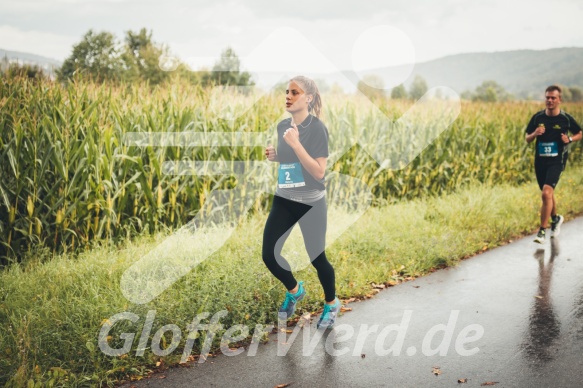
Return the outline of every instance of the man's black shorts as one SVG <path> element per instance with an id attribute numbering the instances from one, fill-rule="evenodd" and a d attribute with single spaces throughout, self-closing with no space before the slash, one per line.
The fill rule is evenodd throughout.
<path id="1" fill-rule="evenodd" d="M 566 164 L 566 158 L 564 158 L 564 164 L 560 161 L 550 163 L 538 157 L 535 161 L 535 169 L 537 181 L 540 189 L 542 190 L 544 185 L 548 185 L 555 188 L 559 181 L 560 176 L 564 169 Z"/>

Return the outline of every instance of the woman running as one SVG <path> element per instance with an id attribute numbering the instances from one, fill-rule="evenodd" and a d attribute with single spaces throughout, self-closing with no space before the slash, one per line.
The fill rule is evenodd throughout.
<path id="1" fill-rule="evenodd" d="M 301 280 L 298 284 L 292 273 L 290 265 L 281 255 L 282 248 L 294 225 L 299 223 L 307 252 L 313 265 L 316 269 L 325 295 L 324 310 L 318 322 L 317 328 L 330 328 L 334 324 L 341 305 L 335 294 L 335 273 L 325 254 L 325 238 L 327 223 L 326 193 L 324 179 L 328 154 L 328 132 L 326 127 L 319 119 L 322 103 L 319 91 L 314 81 L 304 76 L 296 76 L 289 81 L 286 92 L 286 111 L 290 113 L 291 117 L 280 122 L 277 127 L 278 137 L 277 152 L 272 145 L 268 145 L 265 152 L 268 160 L 279 163 L 278 176 L 278 183 L 271 210 L 265 225 L 262 252 L 263 260 L 269 270 L 287 289 L 285 300 L 281 306 L 278 315 L 280 319 L 287 319 L 295 313 L 296 304 L 307 295 Z"/>

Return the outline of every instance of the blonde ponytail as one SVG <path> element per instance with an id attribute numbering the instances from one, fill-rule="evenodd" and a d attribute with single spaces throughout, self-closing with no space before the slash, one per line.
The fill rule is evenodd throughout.
<path id="1" fill-rule="evenodd" d="M 319 118 L 321 113 L 322 105 L 322 101 L 320 93 L 315 81 L 307 77 L 303 76 L 294 76 L 290 81 L 298 82 L 306 94 L 312 95 L 313 97 L 308 106 L 309 112 L 313 114 Z"/>

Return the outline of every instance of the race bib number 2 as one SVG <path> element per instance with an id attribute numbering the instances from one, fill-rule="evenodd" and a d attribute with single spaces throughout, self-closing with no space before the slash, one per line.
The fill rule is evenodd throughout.
<path id="1" fill-rule="evenodd" d="M 278 181 L 278 187 L 283 188 L 302 187 L 306 184 L 303 176 L 301 164 L 298 162 L 294 163 L 284 163 L 280 164 L 279 168 Z"/>
<path id="2" fill-rule="evenodd" d="M 541 142 L 539 143 L 538 144 L 538 152 L 539 156 L 544 157 L 553 157 L 558 156 L 558 146 L 557 142 Z"/>

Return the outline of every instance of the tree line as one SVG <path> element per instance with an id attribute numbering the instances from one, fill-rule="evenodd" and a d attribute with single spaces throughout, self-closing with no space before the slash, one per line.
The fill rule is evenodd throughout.
<path id="1" fill-rule="evenodd" d="M 97 32 L 90 30 L 82 37 L 81 41 L 73 46 L 71 54 L 56 71 L 57 80 L 64 81 L 75 79 L 89 79 L 95 82 L 147 82 L 151 85 L 158 85 L 167 81 L 179 79 L 193 84 L 210 85 L 234 85 L 249 86 L 253 84 L 250 73 L 240 71 L 240 60 L 232 48 L 226 48 L 211 69 L 203 69 L 192 71 L 187 65 L 171 55 L 168 46 L 153 41 L 152 31 L 143 28 L 139 31 L 127 31 L 121 41 L 113 34 L 107 31 Z M 7 77 L 47 78 L 49 74 L 39 65 L 11 63 L 5 58 L 0 65 L 0 72 Z"/>
<path id="2" fill-rule="evenodd" d="M 408 99 L 417 100 L 423 96 L 428 90 L 428 86 L 426 81 L 421 75 L 416 75 L 407 90 L 403 83 L 391 89 L 389 94 L 386 91 L 382 77 L 374 74 L 366 74 L 358 83 L 357 88 L 360 92 L 372 99 L 388 97 L 392 99 Z M 463 100 L 487 102 L 502 102 L 516 100 L 517 98 L 494 80 L 486 80 L 476 87 L 473 91 L 469 90 L 462 92 L 460 96 Z M 577 86 L 568 87 L 560 84 L 562 91 L 562 100 L 568 102 L 579 102 L 583 101 L 583 89 Z"/>
<path id="3" fill-rule="evenodd" d="M 121 41 L 113 34 L 107 31 L 97 32 L 90 30 L 82 37 L 81 41 L 73 46 L 71 54 L 56 71 L 56 77 L 60 82 L 78 78 L 89 79 L 98 82 L 146 82 L 153 86 L 177 79 L 181 81 L 205 86 L 212 85 L 227 85 L 250 86 L 254 85 L 250 73 L 241 71 L 239 58 L 232 48 L 226 48 L 211 69 L 191 70 L 187 65 L 171 55 L 168 46 L 154 41 L 152 31 L 144 28 L 138 31 L 127 31 Z M 374 74 L 367 74 L 357 83 L 357 90 L 372 99 L 389 97 L 393 99 L 420 99 L 428 90 L 428 84 L 422 76 L 416 75 L 410 84 L 408 90 L 401 84 L 391 89 L 389 94 L 385 88 L 382 77 Z M 468 90 L 461 93 L 461 99 L 488 102 L 501 102 L 515 100 L 515 96 L 505 90 L 503 86 L 492 80 L 486 80 L 472 91 Z M 5 57 L 0 63 L 0 75 L 7 77 L 47 78 L 48 74 L 42 67 L 32 64 L 10 63 Z M 583 90 L 576 86 L 567 87 L 561 84 L 563 91 L 563 101 L 583 102 Z M 320 79 L 323 89 L 328 89 L 324 81 Z M 334 84 L 332 90 L 338 91 Z"/>

